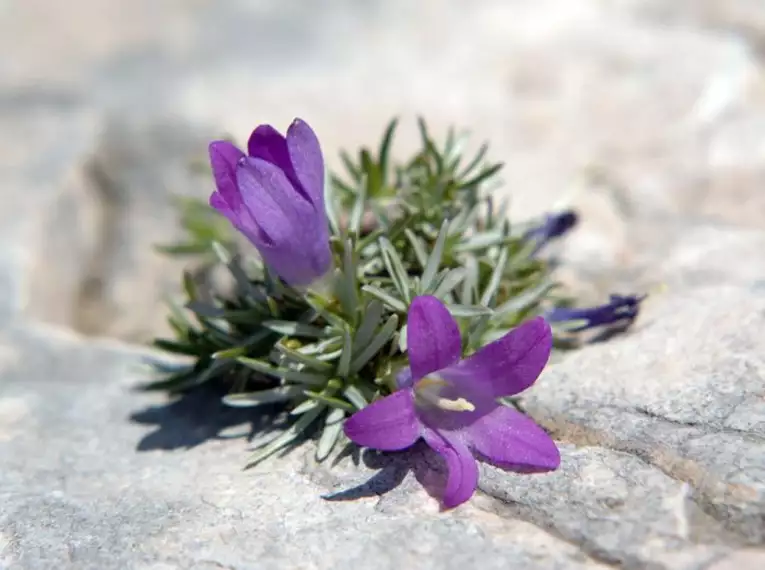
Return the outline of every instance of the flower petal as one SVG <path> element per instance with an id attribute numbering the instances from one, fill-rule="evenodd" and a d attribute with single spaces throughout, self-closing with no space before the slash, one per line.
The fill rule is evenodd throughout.
<path id="1" fill-rule="evenodd" d="M 357 412 L 344 422 L 344 431 L 347 437 L 358 445 L 384 451 L 395 451 L 407 448 L 414 444 L 420 437 L 421 426 L 415 412 L 412 390 L 400 390 L 371 404 Z"/>
<path id="2" fill-rule="evenodd" d="M 245 207 L 239 215 L 243 225 L 239 228 L 258 249 L 265 262 L 286 282 L 294 286 L 305 285 L 324 275 L 331 267 L 332 259 L 325 211 L 318 212 L 298 193 L 282 171 L 276 166 L 262 159 L 249 157 L 241 160 L 237 170 L 237 179 Z"/>
<path id="3" fill-rule="evenodd" d="M 264 124 L 257 127 L 252 132 L 248 141 L 248 153 L 250 157 L 256 158 L 260 158 L 278 167 L 283 170 L 287 167 L 291 166 L 285 137 L 280 133 L 271 125 Z"/>
<path id="4" fill-rule="evenodd" d="M 476 454 L 488 463 L 507 470 L 528 473 L 550 471 L 560 467 L 560 453 L 552 438 L 539 426 L 528 417 L 515 410 L 503 405 L 498 405 L 495 410 L 483 416 L 462 431 L 463 435 Z"/>
<path id="5" fill-rule="evenodd" d="M 236 211 L 242 203 L 236 180 L 236 170 L 238 162 L 245 154 L 229 141 L 214 141 L 209 144 L 208 151 L 212 169 L 218 192 L 223 200 L 228 206 L 230 210 Z"/>
<path id="6" fill-rule="evenodd" d="M 417 380 L 427 375 L 451 366 L 459 361 L 461 354 L 461 339 L 458 325 L 442 302 L 434 296 L 418 296 L 411 303 L 408 314 L 407 335 L 408 355 L 413 379 Z"/>
<path id="7" fill-rule="evenodd" d="M 547 363 L 552 347 L 552 334 L 549 324 L 541 316 L 524 323 L 501 338 L 485 346 L 468 358 L 443 373 L 443 377 L 462 385 L 465 392 L 479 390 L 494 398 L 513 395 L 523 391 L 533 384 Z"/>
<path id="8" fill-rule="evenodd" d="M 467 501 L 474 493 L 477 487 L 478 479 L 478 467 L 475 459 L 466 445 L 456 437 L 448 435 L 444 432 L 435 430 L 425 427 L 422 431 L 422 436 L 428 445 L 446 461 L 448 472 L 447 480 L 442 499 L 443 506 L 448 509 L 453 508 Z"/>
<path id="9" fill-rule="evenodd" d="M 222 215 L 226 217 L 235 227 L 238 223 L 238 216 L 231 208 L 219 192 L 215 191 L 211 195 L 209 199 L 209 205 L 216 210 Z"/>
<path id="10" fill-rule="evenodd" d="M 324 206 L 324 163 L 319 141 L 311 127 L 301 119 L 296 118 L 287 130 L 286 145 L 294 172 L 303 189 L 317 208 L 323 210 Z"/>

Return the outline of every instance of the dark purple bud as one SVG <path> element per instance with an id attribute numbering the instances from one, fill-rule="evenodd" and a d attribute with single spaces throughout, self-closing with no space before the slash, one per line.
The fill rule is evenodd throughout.
<path id="1" fill-rule="evenodd" d="M 618 324 L 630 325 L 638 316 L 641 303 L 647 296 L 623 295 L 611 295 L 609 303 L 599 306 L 588 308 L 554 308 L 545 315 L 546 320 L 551 323 L 556 323 L 572 321 L 586 321 L 581 325 L 569 330 L 577 332 L 600 326 Z"/>
<path id="2" fill-rule="evenodd" d="M 229 142 L 217 141 L 210 144 L 210 157 L 217 188 L 210 198 L 210 204 L 230 221 L 258 250 L 265 263 L 285 281 L 291 285 L 306 285 L 323 276 L 331 267 L 332 259 L 329 241 L 329 233 L 324 201 L 324 163 L 318 140 L 309 125 L 297 118 L 289 128 L 285 137 L 268 124 L 256 128 L 249 139 L 247 156 Z"/>
<path id="3" fill-rule="evenodd" d="M 578 215 L 573 210 L 566 210 L 558 213 L 546 215 L 544 221 L 539 225 L 528 230 L 523 237 L 524 240 L 537 242 L 531 255 L 536 255 L 547 243 L 562 236 L 574 227 L 578 221 Z"/>

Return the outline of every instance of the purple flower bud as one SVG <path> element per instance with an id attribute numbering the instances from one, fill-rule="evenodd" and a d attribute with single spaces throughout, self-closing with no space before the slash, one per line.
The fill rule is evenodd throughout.
<path id="1" fill-rule="evenodd" d="M 210 204 L 230 221 L 258 250 L 265 263 L 286 282 L 295 286 L 306 285 L 321 277 L 331 269 L 332 261 L 324 199 L 324 163 L 318 140 L 308 124 L 295 118 L 284 137 L 270 125 L 259 125 L 250 136 L 247 155 L 228 141 L 214 141 L 209 146 L 210 158 L 217 189 L 210 197 Z"/>
<path id="2" fill-rule="evenodd" d="M 572 321 L 585 321 L 583 325 L 570 329 L 573 333 L 600 326 L 621 323 L 629 326 L 639 315 L 640 304 L 647 296 L 624 295 L 611 295 L 609 303 L 591 308 L 555 308 L 548 312 L 545 317 L 549 323 Z"/>
<path id="3" fill-rule="evenodd" d="M 532 255 L 536 255 L 547 243 L 554 239 L 561 237 L 575 226 L 578 222 L 578 215 L 573 210 L 567 210 L 554 214 L 549 214 L 545 216 L 545 220 L 539 225 L 528 230 L 523 237 L 524 240 L 536 242 L 536 246 L 533 251 Z"/>

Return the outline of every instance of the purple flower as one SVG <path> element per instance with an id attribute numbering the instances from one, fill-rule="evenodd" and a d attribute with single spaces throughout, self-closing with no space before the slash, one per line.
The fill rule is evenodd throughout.
<path id="1" fill-rule="evenodd" d="M 461 361 L 461 340 L 458 326 L 444 305 L 434 296 L 421 296 L 414 299 L 409 310 L 407 335 L 410 366 L 398 375 L 399 390 L 357 412 L 344 423 L 344 431 L 351 440 L 360 445 L 384 451 L 403 450 L 421 438 L 444 459 L 449 470 L 442 501 L 445 508 L 452 508 L 468 500 L 476 490 L 478 475 L 476 458 L 507 470 L 528 473 L 554 470 L 560 465 L 560 455 L 554 442 L 539 426 L 522 414 L 497 402 L 498 398 L 517 394 L 532 385 L 546 364 L 551 350 L 552 336 L 549 325 L 540 317 L 527 322 Z"/>
<path id="2" fill-rule="evenodd" d="M 640 297 L 633 295 L 611 295 L 609 303 L 599 306 L 588 308 L 554 308 L 544 316 L 551 323 L 571 321 L 585 321 L 582 325 L 569 329 L 572 332 L 578 332 L 600 326 L 621 323 L 627 325 L 632 324 L 639 314 L 640 304 L 647 296 Z"/>
<path id="3" fill-rule="evenodd" d="M 573 210 L 566 210 L 558 213 L 546 215 L 544 221 L 539 225 L 530 229 L 524 234 L 523 239 L 527 241 L 533 241 L 537 243 L 531 255 L 536 255 L 544 246 L 552 240 L 560 237 L 573 228 L 578 222 L 578 215 Z"/>
<path id="4" fill-rule="evenodd" d="M 284 137 L 270 125 L 260 125 L 253 131 L 248 142 L 248 156 L 228 141 L 214 141 L 209 146 L 210 158 L 217 189 L 210 197 L 210 205 L 226 217 L 236 229 L 246 236 L 259 251 L 265 263 L 285 281 L 291 285 L 306 285 L 325 274 L 331 268 L 332 260 L 324 198 L 324 163 L 318 140 L 308 124 L 295 118 Z"/>

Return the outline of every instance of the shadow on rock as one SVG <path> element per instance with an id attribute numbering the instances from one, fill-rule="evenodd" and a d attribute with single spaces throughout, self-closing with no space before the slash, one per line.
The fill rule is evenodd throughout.
<path id="1" fill-rule="evenodd" d="M 377 471 L 373 476 L 363 483 L 348 489 L 323 496 L 325 500 L 334 502 L 355 500 L 363 498 L 378 497 L 386 494 L 400 486 L 404 481 L 408 474 L 412 473 L 420 485 L 434 498 L 441 498 L 446 481 L 447 470 L 444 460 L 422 442 L 409 449 L 399 452 L 380 452 L 366 449 L 361 455 L 361 460 L 368 469 Z"/>
<path id="2" fill-rule="evenodd" d="M 164 404 L 152 406 L 132 414 L 129 419 L 136 423 L 156 428 L 143 437 L 137 445 L 137 451 L 170 450 L 195 447 L 209 440 L 229 439 L 242 437 L 251 440 L 257 435 L 281 428 L 279 420 L 280 412 L 279 406 L 261 406 L 257 410 L 250 408 L 235 408 L 224 405 L 221 400 L 225 393 L 223 388 L 212 385 L 204 385 L 180 395 Z"/>

